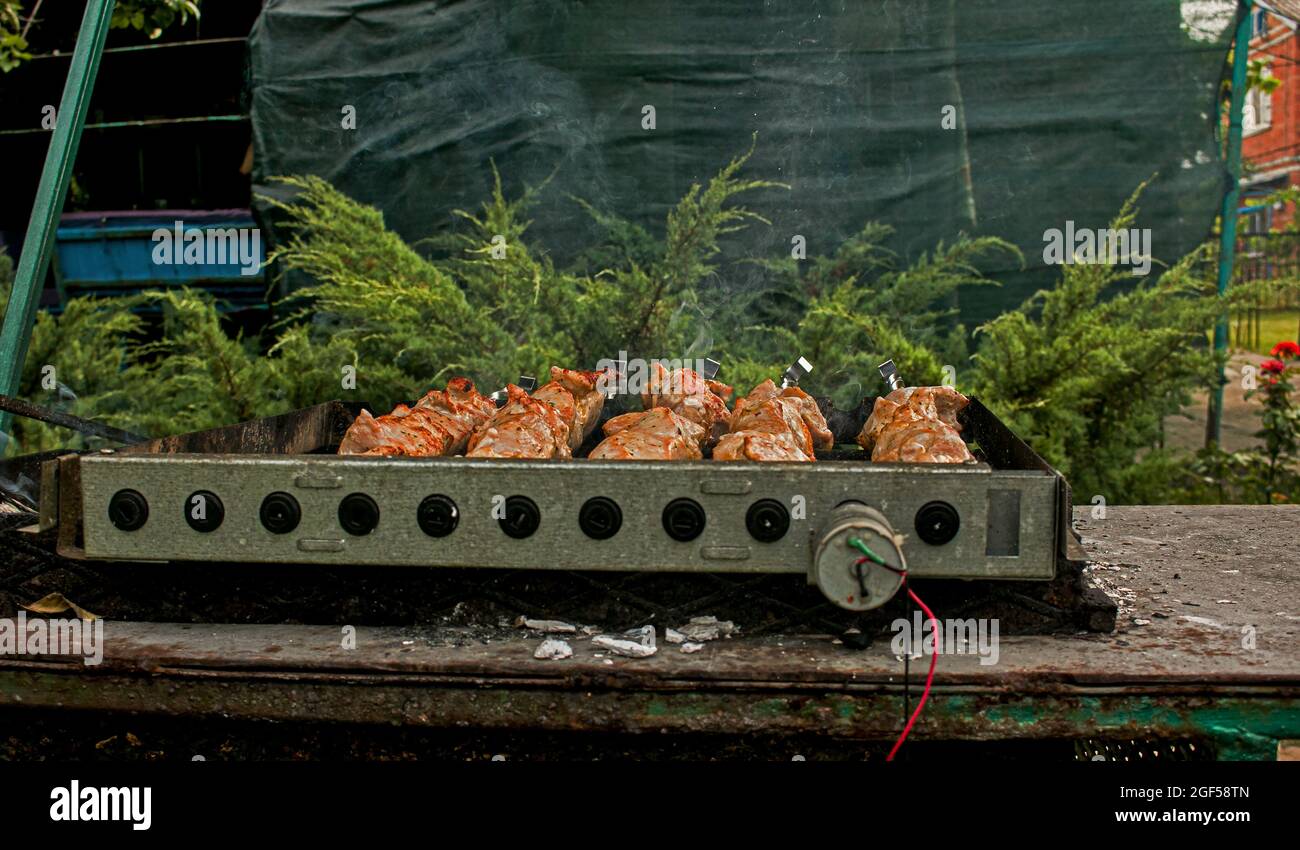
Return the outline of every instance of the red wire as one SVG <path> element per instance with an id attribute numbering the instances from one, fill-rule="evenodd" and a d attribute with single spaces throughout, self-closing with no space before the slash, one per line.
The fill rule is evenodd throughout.
<path id="1" fill-rule="evenodd" d="M 887 757 L 887 762 L 892 761 L 909 734 L 925 705 L 931 690 L 938 657 L 940 626 L 936 617 L 926 604 L 915 594 L 907 584 L 907 571 L 863 557 L 854 562 L 856 567 L 866 563 L 873 563 L 902 576 L 904 585 L 910 598 L 923 610 L 929 621 L 933 623 L 932 632 L 935 636 L 935 651 L 931 653 L 931 661 L 924 689 L 920 701 L 910 717 L 903 730 Z M 922 650 L 924 644 L 922 639 Z"/>
<path id="2" fill-rule="evenodd" d="M 923 693 L 920 700 L 896 742 L 887 757 L 887 762 L 893 761 L 896 754 L 908 736 L 914 724 L 924 707 L 931 690 L 938 656 L 939 624 L 937 619 L 929 608 L 908 586 L 907 591 L 909 596 L 924 612 L 929 620 L 933 623 L 932 632 L 935 636 L 935 651 L 931 653 L 931 661 Z M 922 639 L 922 648 L 925 643 Z"/>

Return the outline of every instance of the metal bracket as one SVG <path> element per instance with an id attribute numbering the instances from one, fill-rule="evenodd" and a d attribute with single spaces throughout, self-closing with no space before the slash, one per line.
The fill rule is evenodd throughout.
<path id="1" fill-rule="evenodd" d="M 797 360 L 786 369 L 783 375 L 781 384 L 782 388 L 786 388 L 798 385 L 800 380 L 810 374 L 813 369 L 812 363 L 800 355 Z"/>
<path id="2" fill-rule="evenodd" d="M 880 374 L 887 386 L 889 391 L 893 391 L 904 387 L 905 385 L 902 379 L 899 375 L 894 362 L 890 359 L 881 364 L 878 368 Z"/>
<path id="3" fill-rule="evenodd" d="M 530 394 L 537 388 L 537 379 L 532 376 L 520 375 L 516 384 L 519 387 Z M 508 393 L 507 389 L 503 388 L 496 391 L 489 396 L 494 402 L 498 408 L 504 407 L 508 401 Z"/>

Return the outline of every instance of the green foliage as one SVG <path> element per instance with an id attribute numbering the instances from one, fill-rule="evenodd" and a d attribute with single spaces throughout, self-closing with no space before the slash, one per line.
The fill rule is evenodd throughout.
<path id="1" fill-rule="evenodd" d="M 1300 498 L 1300 408 L 1292 399 L 1295 389 L 1289 378 L 1294 369 L 1289 369 L 1284 358 L 1264 363 L 1261 386 L 1247 392 L 1246 398 L 1261 397 L 1263 404 L 1261 419 L 1261 430 L 1254 435 L 1261 440 L 1261 447 L 1255 450 L 1259 468 L 1258 482 L 1263 501 L 1270 503 L 1277 501 L 1292 502 Z M 1273 350 L 1281 358 L 1292 357 L 1300 362 L 1300 355 L 1285 355 L 1278 349 L 1290 343 L 1294 352 L 1294 342 L 1281 344 Z"/>
<path id="2" fill-rule="evenodd" d="M 118 0 L 114 8 L 111 20 L 111 28 L 127 28 L 146 32 L 151 39 L 157 39 L 164 30 L 179 19 L 180 25 L 186 25 L 191 17 L 196 19 L 200 17 L 200 0 Z"/>
<path id="3" fill-rule="evenodd" d="M 102 414 L 114 424 L 153 434 L 208 427 L 350 394 L 340 386 L 340 368 L 354 366 L 362 395 L 378 410 L 387 410 L 458 374 L 469 375 L 485 388 L 495 388 L 524 374 L 543 375 L 551 364 L 591 365 L 624 349 L 646 357 L 678 357 L 690 329 L 681 319 L 681 305 L 697 301 L 697 284 L 712 272 L 720 238 L 758 216 L 728 202 L 739 193 L 775 184 L 734 178 L 747 156 L 734 160 L 705 186 L 695 186 L 667 217 L 665 241 L 644 266 L 634 260 L 590 274 L 561 270 L 527 242 L 527 212 L 542 187 L 526 188 L 517 199 L 507 199 L 498 174 L 490 197 L 477 212 L 455 211 L 467 225 L 460 233 L 428 240 L 440 257 L 428 260 L 385 227 L 379 211 L 353 201 L 317 177 L 286 177 L 281 182 L 297 191 L 291 202 L 273 202 L 288 220 L 289 239 L 272 255 L 283 267 L 306 273 L 314 283 L 295 294 L 289 316 L 276 327 L 273 340 L 229 339 L 209 298 L 188 290 L 146 294 L 134 306 L 161 309 L 165 320 L 161 341 L 134 346 L 128 364 L 136 398 L 161 398 L 154 405 L 102 405 Z M 603 219 L 615 231 L 622 226 L 608 215 Z"/>
<path id="4" fill-rule="evenodd" d="M 1113 290 L 1130 276 L 1129 270 L 1103 263 L 1064 265 L 1058 286 L 1037 293 L 1019 309 L 1002 315 L 979 329 L 974 388 L 983 401 L 1039 452 L 1066 475 L 1079 493 L 1100 494 L 1112 502 L 1124 500 L 1132 483 L 1126 479 L 1139 452 L 1158 443 L 1162 420 L 1190 403 L 1194 389 L 1211 385 L 1215 374 L 1215 354 L 1206 344 L 1206 330 L 1225 307 L 1209 281 L 1197 273 L 1200 252 L 1195 252 L 1153 279 L 1143 279 L 1130 291 L 1114 294 Z M 1131 227 L 1136 220 L 1138 189 L 1109 226 L 1117 230 Z"/>
<path id="5" fill-rule="evenodd" d="M 70 302 L 61 316 L 40 312 L 33 327 L 26 367 L 17 395 L 41 405 L 84 416 L 101 416 L 120 404 L 130 379 L 126 371 L 129 343 L 140 331 L 140 322 L 123 302 L 81 299 Z M 6 446 L 7 453 L 34 452 L 81 444 L 69 439 L 69 433 L 28 419 L 16 418 L 14 424 L 16 441 Z M 12 265 L 7 257 L 0 253 L 0 318 L 6 310 L 12 286 Z"/>
<path id="6" fill-rule="evenodd" d="M 883 245 L 893 229 L 871 222 L 829 257 L 814 257 L 804 261 L 791 258 L 761 264 L 775 279 L 775 283 L 746 298 L 738 298 L 726 324 L 740 329 L 727 351 L 728 372 L 742 387 L 782 371 L 791 357 L 801 354 L 815 364 L 814 373 L 802 384 L 813 393 L 829 395 L 840 405 L 850 408 L 875 388 L 878 364 L 891 357 L 910 383 L 941 383 L 944 364 L 963 369 L 967 357 L 965 328 L 955 322 L 956 309 L 952 308 L 959 286 L 991 284 L 976 268 L 977 260 L 1004 251 L 1022 260 L 1015 246 L 994 237 L 964 238 L 919 257 L 905 268 Z M 741 365 L 733 370 L 732 358 Z"/>
<path id="7" fill-rule="evenodd" d="M 1163 420 L 1188 406 L 1195 391 L 1213 386 L 1220 363 L 1205 333 L 1232 304 L 1258 299 L 1264 290 L 1283 284 L 1263 282 L 1236 287 L 1228 298 L 1218 296 L 1214 283 L 1201 273 L 1208 248 L 1195 251 L 1155 278 L 1142 278 L 1130 291 L 1114 292 L 1129 276 L 1129 271 L 1103 263 L 1062 266 L 1062 279 L 1054 289 L 1038 292 L 1019 309 L 1003 315 L 980 328 L 973 387 L 982 400 L 1069 479 L 1078 493 L 1103 495 L 1111 502 L 1132 502 L 1134 493 L 1163 493 L 1162 501 L 1183 492 L 1180 476 L 1165 477 L 1155 489 L 1145 479 L 1170 473 L 1169 454 L 1146 460 L 1148 450 L 1159 443 Z M 1126 202 L 1110 228 L 1131 228 L 1137 219 L 1136 202 L 1145 184 Z"/>
<path id="8" fill-rule="evenodd" d="M 1258 89 L 1267 94 L 1271 94 L 1279 88 L 1282 83 L 1281 79 L 1273 76 L 1271 72 L 1269 61 L 1265 59 L 1248 59 L 1247 65 L 1246 86 L 1247 92 Z"/>
<path id="9" fill-rule="evenodd" d="M 110 23 L 111 28 L 144 31 L 150 39 L 156 39 L 169 27 L 177 23 L 184 25 L 192 18 L 199 18 L 201 0 L 119 0 L 115 4 Z M 26 36 L 32 24 L 24 25 L 22 14 L 22 0 L 0 0 L 0 72 L 9 72 L 32 58 Z"/>
<path id="10" fill-rule="evenodd" d="M 0 0 L 0 72 L 8 72 L 19 66 L 22 62 L 31 58 L 31 54 L 27 52 L 28 44 L 24 36 L 20 14 L 21 10 L 21 0 Z"/>
<path id="11" fill-rule="evenodd" d="M 582 257 L 578 265 L 590 273 L 564 275 L 556 289 L 557 301 L 553 301 L 558 333 L 569 342 L 577 362 L 592 362 L 626 351 L 633 357 L 685 357 L 697 331 L 695 317 L 702 314 L 700 287 L 714 275 L 721 250 L 720 241 L 725 235 L 740 231 L 753 222 L 767 223 L 762 216 L 733 202 L 738 195 L 764 188 L 787 188 L 782 184 L 761 180 L 743 180 L 735 177 L 753 152 L 752 144 L 749 151 L 731 161 L 704 186 L 695 183 L 668 215 L 662 242 L 654 246 L 645 230 L 582 204 L 606 234 L 602 245 Z M 609 262 L 591 272 L 595 257 Z"/>
<path id="12" fill-rule="evenodd" d="M 467 374 L 486 382 L 514 375 L 526 354 L 519 351 L 500 317 L 517 309 L 516 305 L 491 302 L 478 309 L 450 274 L 424 258 L 383 226 L 383 217 L 376 209 L 354 202 L 317 177 L 287 178 L 281 181 L 300 190 L 293 203 L 279 205 L 290 221 L 290 240 L 272 255 L 272 260 L 310 275 L 315 284 L 297 293 L 304 300 L 286 322 L 298 334 L 280 351 L 305 351 L 327 344 L 342 355 L 333 367 L 335 377 L 342 365 L 355 364 L 370 401 L 383 408 L 458 374 Z M 489 266 L 475 283 L 486 289 L 497 283 L 502 299 L 518 293 L 517 277 L 502 275 L 488 282 Z M 516 269 L 524 264 L 518 254 L 508 260 Z"/>

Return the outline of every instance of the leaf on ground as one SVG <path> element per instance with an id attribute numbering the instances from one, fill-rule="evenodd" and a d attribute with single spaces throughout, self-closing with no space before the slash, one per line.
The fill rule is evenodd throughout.
<path id="1" fill-rule="evenodd" d="M 84 609 L 65 597 L 60 592 L 51 593 L 28 605 L 23 605 L 24 608 L 35 613 L 46 614 L 56 614 L 71 610 L 82 620 L 91 621 L 98 619 L 98 616 Z"/>

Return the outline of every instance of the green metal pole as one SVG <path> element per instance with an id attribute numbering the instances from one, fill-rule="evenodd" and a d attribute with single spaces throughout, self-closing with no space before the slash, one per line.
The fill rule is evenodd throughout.
<path id="1" fill-rule="evenodd" d="M 1229 191 L 1224 197 L 1221 212 L 1221 241 L 1217 284 L 1219 296 L 1226 295 L 1230 283 L 1234 262 L 1237 213 L 1241 167 L 1242 125 L 1253 0 L 1243 0 L 1244 11 L 1237 26 L 1233 54 L 1227 159 L 1227 165 L 1231 180 Z M 1224 370 L 1220 365 L 1218 379 L 1211 398 L 1206 437 L 1206 444 L 1221 445 L 1225 377 Z M 1215 324 L 1214 345 L 1216 354 L 1221 357 L 1226 355 L 1228 336 L 1228 317 L 1225 309 Z"/>
<path id="2" fill-rule="evenodd" d="M 53 248 L 56 230 L 68 189 L 78 147 L 114 6 L 114 0 L 88 0 L 64 89 L 17 267 L 14 283 L 0 333 L 0 394 L 14 396 L 18 390 L 43 285 Z M 8 431 L 10 416 L 6 413 L 0 416 L 0 430 Z"/>

